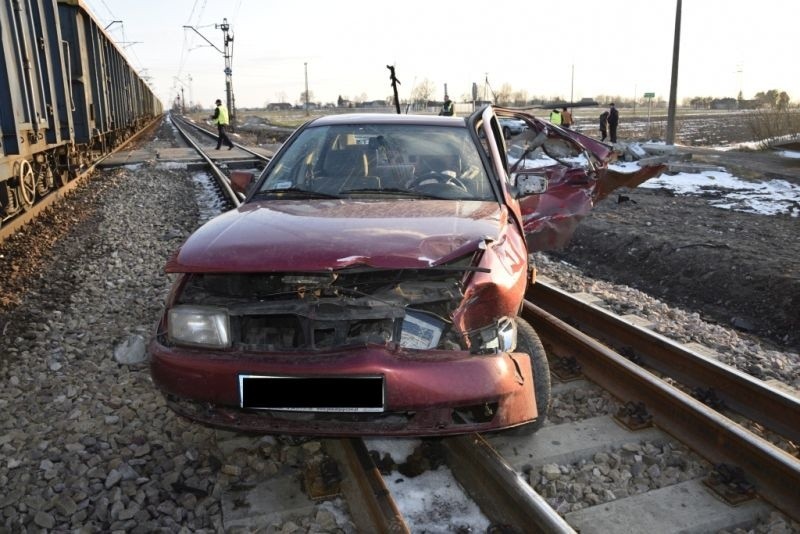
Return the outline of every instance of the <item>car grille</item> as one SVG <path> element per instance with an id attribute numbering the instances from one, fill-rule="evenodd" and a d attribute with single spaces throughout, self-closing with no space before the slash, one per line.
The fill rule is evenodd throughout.
<path id="1" fill-rule="evenodd" d="M 462 269 L 440 269 L 380 270 L 372 269 L 332 273 L 206 274 L 193 274 L 185 286 L 177 304 L 194 304 L 223 307 L 229 311 L 233 348 L 263 351 L 321 350 L 370 343 L 381 344 L 399 342 L 406 310 L 411 309 L 448 319 L 463 299 L 462 284 L 466 271 Z"/>

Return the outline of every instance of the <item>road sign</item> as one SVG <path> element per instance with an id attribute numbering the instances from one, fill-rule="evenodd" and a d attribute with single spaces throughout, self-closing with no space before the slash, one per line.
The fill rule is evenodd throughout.
<path id="1" fill-rule="evenodd" d="M 646 92 L 645 94 L 644 92 L 644 97 L 647 98 L 652 98 L 656 95 L 655 94 L 654 92 Z"/>

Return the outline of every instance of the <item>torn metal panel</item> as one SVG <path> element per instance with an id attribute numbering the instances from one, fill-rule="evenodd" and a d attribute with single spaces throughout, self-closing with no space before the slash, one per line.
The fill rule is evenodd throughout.
<path id="1" fill-rule="evenodd" d="M 563 248 L 570 240 L 580 220 L 590 212 L 595 203 L 605 198 L 612 191 L 620 187 L 635 187 L 646 180 L 662 173 L 667 167 L 662 164 L 649 165 L 634 173 L 622 173 L 607 168 L 617 157 L 612 147 L 574 131 L 560 128 L 522 112 L 506 109 L 498 111 L 526 121 L 530 129 L 517 138 L 516 146 L 509 147 L 507 154 L 512 177 L 515 170 L 524 169 L 530 170 L 547 178 L 547 191 L 541 194 L 520 199 L 520 208 L 528 246 L 531 251 L 543 251 Z"/>

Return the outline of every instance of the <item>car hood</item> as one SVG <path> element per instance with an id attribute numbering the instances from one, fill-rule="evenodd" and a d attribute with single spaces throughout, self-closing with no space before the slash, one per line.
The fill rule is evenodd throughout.
<path id="1" fill-rule="evenodd" d="M 489 241 L 497 239 L 507 222 L 507 210 L 496 202 L 419 200 L 371 201 L 345 199 L 341 200 L 265 201 L 245 204 L 210 221 L 193 233 L 173 255 L 166 267 L 167 272 L 271 272 L 289 271 L 304 272 L 337 269 L 360 265 L 378 268 L 423 268 L 445 263 L 475 251 Z"/>

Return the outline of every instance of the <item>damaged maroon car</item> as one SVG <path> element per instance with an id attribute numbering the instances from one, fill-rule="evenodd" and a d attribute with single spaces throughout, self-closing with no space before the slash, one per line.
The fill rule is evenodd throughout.
<path id="1" fill-rule="evenodd" d="M 534 283 L 536 273 L 528 254 L 565 242 L 592 202 L 622 181 L 607 170 L 608 146 L 516 111 L 487 107 L 466 118 L 377 114 L 329 116 L 312 120 L 293 134 L 258 178 L 238 187 L 247 196 L 241 206 L 212 220 L 192 234 L 168 262 L 167 271 L 178 275 L 150 346 L 152 376 L 173 410 L 195 421 L 242 431 L 329 436 L 367 435 L 428 436 L 516 428 L 529 433 L 541 426 L 551 399 L 547 357 L 533 328 L 518 316 L 528 284 Z M 508 150 L 498 116 L 522 119 L 529 125 Z M 532 165 L 534 154 L 547 154 L 549 163 Z M 635 185 L 629 175 L 624 185 Z"/>

